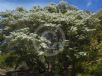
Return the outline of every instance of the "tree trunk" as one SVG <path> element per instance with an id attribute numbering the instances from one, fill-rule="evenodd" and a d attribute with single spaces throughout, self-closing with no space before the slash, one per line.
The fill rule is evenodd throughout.
<path id="1" fill-rule="evenodd" d="M 71 76 L 76 76 L 76 66 L 75 61 L 73 64 L 72 62 L 72 67 Z"/>
<path id="2" fill-rule="evenodd" d="M 52 66 L 49 62 L 47 65 L 47 69 L 45 75 L 46 76 L 52 76 L 52 69 L 51 71 Z"/>

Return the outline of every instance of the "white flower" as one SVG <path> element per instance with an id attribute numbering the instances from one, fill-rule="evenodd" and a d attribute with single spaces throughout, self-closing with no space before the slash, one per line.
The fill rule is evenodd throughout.
<path id="1" fill-rule="evenodd" d="M 84 56 L 88 55 L 87 54 L 86 52 L 79 52 L 79 55 Z"/>
<path id="2" fill-rule="evenodd" d="M 47 44 L 43 43 L 39 44 L 44 48 L 48 48 Z"/>
<path id="3" fill-rule="evenodd" d="M 72 31 L 77 31 L 77 27 L 73 26 L 71 28 Z"/>
<path id="4" fill-rule="evenodd" d="M 45 53 L 41 51 L 40 51 L 38 55 L 43 55 Z"/>

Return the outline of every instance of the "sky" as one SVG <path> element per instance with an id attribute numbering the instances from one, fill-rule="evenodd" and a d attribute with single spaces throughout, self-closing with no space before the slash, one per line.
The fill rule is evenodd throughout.
<path id="1" fill-rule="evenodd" d="M 61 0 L 0 0 L 0 11 L 11 10 L 16 8 L 17 7 L 23 7 L 27 9 L 31 9 L 33 5 L 34 6 L 39 5 L 43 7 L 44 6 L 48 5 L 48 3 L 57 3 Z M 81 10 L 86 10 L 90 11 L 95 12 L 101 9 L 102 9 L 102 0 L 65 0 L 66 2 L 74 6 L 75 6 Z"/>

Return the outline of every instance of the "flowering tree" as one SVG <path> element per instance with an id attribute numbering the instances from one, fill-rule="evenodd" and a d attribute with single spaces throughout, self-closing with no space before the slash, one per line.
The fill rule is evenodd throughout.
<path id="1" fill-rule="evenodd" d="M 67 70 L 71 69 L 71 76 L 76 76 L 76 72 L 77 73 L 81 70 L 77 70 L 77 69 L 81 69 L 83 62 L 89 61 L 88 58 L 90 54 L 90 51 L 94 51 L 90 49 L 91 43 L 91 39 L 92 35 L 95 30 L 95 26 L 98 21 L 98 19 L 94 17 L 94 14 L 90 12 L 82 11 L 79 10 L 74 7 L 70 6 L 63 2 L 60 2 L 58 5 L 52 4 L 44 8 L 39 7 L 36 6 L 32 9 L 28 11 L 22 8 L 17 8 L 16 10 L 10 11 L 1 12 L 0 15 L 2 18 L 0 21 L 0 25 L 3 25 L 4 27 L 3 31 L 5 36 L 6 44 L 6 50 L 8 53 L 11 52 L 15 53 L 16 59 L 14 59 L 14 62 L 16 62 L 16 67 L 23 61 L 27 63 L 27 64 L 31 69 L 34 65 L 34 68 L 43 66 L 43 69 L 47 68 L 53 73 L 58 75 L 64 71 Z M 45 54 L 49 49 L 52 45 L 54 43 L 53 40 L 48 39 L 52 37 L 52 35 L 51 35 L 46 36 L 46 30 L 47 28 L 47 35 L 48 33 L 48 29 L 51 33 L 53 30 L 54 34 L 53 35 L 56 34 L 58 42 L 63 42 L 60 44 L 65 44 L 63 47 L 63 51 L 53 56 L 49 56 Z M 57 29 L 57 33 L 56 31 L 56 27 L 61 29 L 64 35 L 60 35 Z M 64 40 L 62 41 L 63 36 L 65 36 Z M 36 48 L 34 47 L 35 42 L 36 44 Z M 51 59 L 50 61 L 50 65 L 49 63 L 49 59 Z M 46 27 L 44 28 L 42 30 L 42 27 Z M 44 33 L 41 32 L 45 31 Z M 54 47 L 57 48 L 57 46 Z M 44 26 L 46 25 L 47 27 Z M 40 28 L 41 30 L 38 29 Z M 42 64 L 41 66 L 39 65 Z M 47 66 L 45 65 L 48 64 Z M 54 27 L 54 31 L 53 29 Z"/>

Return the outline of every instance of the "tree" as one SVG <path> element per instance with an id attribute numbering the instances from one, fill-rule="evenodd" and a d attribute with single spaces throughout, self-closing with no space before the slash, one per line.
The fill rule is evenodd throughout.
<path id="1" fill-rule="evenodd" d="M 6 48 L 7 53 L 12 53 L 10 54 L 11 58 L 12 56 L 16 57 L 13 62 L 17 63 L 15 64 L 16 67 L 24 61 L 29 67 L 30 68 L 35 68 L 33 69 L 39 68 L 43 68 L 45 71 L 47 67 L 47 72 L 50 68 L 50 71 L 54 74 L 53 76 L 57 75 L 60 76 L 61 74 L 62 73 L 66 71 L 66 70 L 71 71 L 71 76 L 76 76 L 77 73 L 81 72 L 81 69 L 85 69 L 82 67 L 85 62 L 87 62 L 91 61 L 89 57 L 93 56 L 92 54 L 93 50 L 93 46 L 91 49 L 92 34 L 94 33 L 96 24 L 98 21 L 98 20 L 91 12 L 81 11 L 77 9 L 75 9 L 69 5 L 62 1 L 62 2 L 57 5 L 51 5 L 45 8 L 35 7 L 32 10 L 28 11 L 24 10 L 20 8 L 16 10 L 11 11 L 7 11 L 0 14 L 2 17 L 0 24 L 2 24 L 3 25 L 5 29 L 3 34 L 5 37 L 4 41 L 5 40 L 7 40 L 7 44 L 5 48 Z M 54 36 L 48 34 L 49 39 L 45 36 L 47 31 L 53 32 L 56 34 L 59 41 L 60 42 L 62 41 L 59 39 L 63 37 L 61 35 L 60 37 L 58 31 L 54 30 L 57 28 L 62 28 L 60 29 L 64 31 L 63 32 L 66 38 L 65 37 L 64 42 L 68 45 L 63 47 L 65 49 L 64 50 L 56 55 L 52 56 L 50 56 L 46 55 L 46 52 L 49 52 L 49 49 L 51 45 L 52 44 L 56 41 L 53 40 L 52 42 L 49 38 L 50 38 Z M 36 43 L 36 48 L 34 47 L 33 43 Z M 7 60 L 7 62 L 11 62 L 12 61 L 8 61 L 9 59 L 8 57 Z M 58 12 L 56 12 L 56 9 L 58 9 Z M 71 9 L 68 8 L 70 7 Z M 38 31 L 39 29 L 39 33 Z M 36 35 L 35 33 L 36 31 Z M 50 65 L 49 63 L 50 61 Z"/>
<path id="2" fill-rule="evenodd" d="M 64 13 L 67 12 L 67 6 L 68 6 L 66 2 L 62 0 L 61 0 L 57 7 L 58 9 L 59 14 L 60 13 Z"/>

